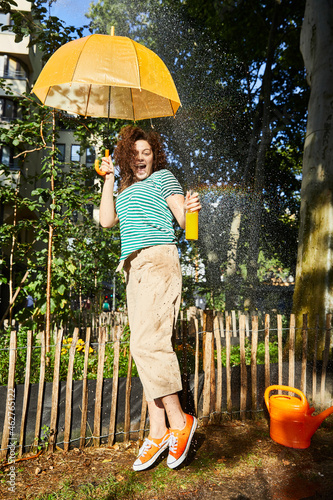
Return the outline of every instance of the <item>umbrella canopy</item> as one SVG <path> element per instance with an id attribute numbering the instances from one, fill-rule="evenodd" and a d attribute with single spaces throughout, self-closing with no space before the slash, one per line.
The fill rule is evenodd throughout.
<path id="1" fill-rule="evenodd" d="M 41 72 L 32 90 L 42 103 L 48 106 L 84 116 L 115 118 L 133 120 L 170 116 L 174 116 L 180 104 L 178 93 L 172 78 L 164 62 L 152 51 L 127 37 L 94 34 L 89 36 L 69 42 L 58 49 L 50 58 Z"/>

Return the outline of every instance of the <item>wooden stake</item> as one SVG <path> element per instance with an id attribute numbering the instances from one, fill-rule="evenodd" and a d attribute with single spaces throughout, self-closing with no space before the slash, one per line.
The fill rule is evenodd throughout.
<path id="1" fill-rule="evenodd" d="M 288 384 L 290 387 L 294 387 L 295 381 L 295 315 L 291 313 L 290 317 L 289 338 L 289 379 Z"/>
<path id="2" fill-rule="evenodd" d="M 59 399 L 60 377 L 60 365 L 62 344 L 63 332 L 62 328 L 58 331 L 57 342 L 55 349 L 54 372 L 53 378 L 52 395 L 51 412 L 50 425 L 49 448 L 49 452 L 54 452 L 56 444 L 57 432 L 58 405 Z M 38 437 L 35 433 L 35 440 L 37 438 L 37 445 L 38 443 Z"/>
<path id="3" fill-rule="evenodd" d="M 252 387 L 251 388 L 252 414 L 252 418 L 254 418 L 257 407 L 257 357 L 258 335 L 258 316 L 252 316 L 252 331 L 251 354 L 251 383 Z"/>
<path id="4" fill-rule="evenodd" d="M 240 338 L 239 336 L 240 346 L 240 363 L 241 377 L 240 400 L 240 416 L 241 420 L 245 419 L 246 406 L 247 394 L 247 373 L 245 351 L 245 316 L 241 315 L 239 318 L 239 332 Z"/>
<path id="5" fill-rule="evenodd" d="M 308 318 L 307 314 L 303 314 L 303 319 L 302 340 L 302 360 L 301 379 L 301 383 L 300 388 L 303 393 L 306 394 L 306 377 L 307 357 L 307 353 L 308 331 Z"/>
<path id="6" fill-rule="evenodd" d="M 124 437 L 124 443 L 128 443 L 130 439 L 130 424 L 131 420 L 130 409 L 131 411 L 130 404 L 131 389 L 132 373 L 132 357 L 130 352 L 129 351 L 128 362 L 128 366 L 126 384 L 125 402 Z"/>
<path id="7" fill-rule="evenodd" d="M 87 421 L 88 399 L 88 385 L 87 376 L 88 368 L 89 352 L 90 344 L 91 328 L 87 326 L 86 332 L 85 349 L 84 368 L 83 373 L 82 396 L 82 408 L 80 438 L 80 442 L 79 446 L 81 450 L 85 445 L 86 429 Z"/>
<path id="8" fill-rule="evenodd" d="M 72 343 L 69 352 L 69 358 L 67 376 L 66 390 L 65 411 L 64 437 L 64 450 L 66 453 L 69 449 L 70 443 L 71 413 L 72 413 L 72 397 L 73 375 L 73 369 L 79 330 L 79 329 L 75 327 L 72 339 Z"/>
<path id="9" fill-rule="evenodd" d="M 95 400 L 94 423 L 93 440 L 94 446 L 98 447 L 100 445 L 101 423 L 102 396 L 103 382 L 104 361 L 105 355 L 105 343 L 106 331 L 105 327 L 99 327 L 99 343 L 98 362 L 97 375 L 95 395 Z"/>
<path id="10" fill-rule="evenodd" d="M 118 394 L 119 372 L 119 367 L 120 345 L 120 340 L 118 336 L 114 343 L 114 356 L 113 375 L 112 396 L 110 417 L 109 432 L 108 441 L 108 445 L 111 446 L 113 445 L 114 441 L 116 426 L 116 418 L 117 402 Z"/>
<path id="11" fill-rule="evenodd" d="M 15 407 L 16 403 L 15 382 L 15 370 L 17 355 L 17 335 L 15 330 L 11 331 L 9 353 L 9 368 L 7 390 L 6 402 L 5 409 L 5 414 L 2 437 L 0 458 L 2 459 L 6 458 L 7 454 L 7 448 L 9 444 L 10 438 L 13 434 L 15 426 Z"/>
<path id="12" fill-rule="evenodd" d="M 265 318 L 265 385 L 266 389 L 270 384 L 270 364 L 269 343 L 270 323 L 270 315 L 266 313 Z"/>
<path id="13" fill-rule="evenodd" d="M 30 383 L 31 363 L 32 349 L 33 333 L 30 329 L 27 333 L 27 342 L 26 365 L 25 374 L 24 393 L 22 410 L 21 425 L 20 431 L 19 446 L 18 457 L 20 458 L 22 455 L 24 447 L 24 433 L 26 420 L 28 401 L 30 389 Z"/>

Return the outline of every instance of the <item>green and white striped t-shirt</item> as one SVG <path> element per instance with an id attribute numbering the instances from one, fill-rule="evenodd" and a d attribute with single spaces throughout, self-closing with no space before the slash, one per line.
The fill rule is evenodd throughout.
<path id="1" fill-rule="evenodd" d="M 155 245 L 175 243 L 175 236 L 172 222 L 173 215 L 167 205 L 166 198 L 174 194 L 183 194 L 183 190 L 175 177 L 170 171 L 163 169 L 152 174 L 147 178 L 133 184 L 120 193 L 116 202 L 116 211 L 120 221 L 121 245 L 121 261 L 125 259 L 133 252 L 140 249 Z"/>

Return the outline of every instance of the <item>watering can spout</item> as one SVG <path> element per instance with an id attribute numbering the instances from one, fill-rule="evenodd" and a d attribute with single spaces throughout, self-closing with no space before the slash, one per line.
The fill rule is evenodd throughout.
<path id="1" fill-rule="evenodd" d="M 287 386 L 274 385 L 267 388 L 265 392 L 265 402 L 270 415 L 270 435 L 273 440 L 288 447 L 297 448 L 306 448 L 310 445 L 311 437 L 321 424 L 329 415 L 333 413 L 333 406 L 315 416 L 311 414 L 315 411 L 314 407 L 310 408 L 305 396 L 300 390 Z M 298 397 L 280 394 L 269 397 L 269 393 L 275 390 L 285 391 L 296 394 Z"/>
<path id="2" fill-rule="evenodd" d="M 307 420 L 308 420 L 310 426 L 310 423 L 311 421 L 314 429 L 313 432 L 315 432 L 321 424 L 327 417 L 333 413 L 333 406 L 330 407 L 319 414 L 315 416 L 309 416 Z"/>

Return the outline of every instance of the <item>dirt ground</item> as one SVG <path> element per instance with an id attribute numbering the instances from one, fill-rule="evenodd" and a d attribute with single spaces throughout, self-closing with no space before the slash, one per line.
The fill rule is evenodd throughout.
<path id="1" fill-rule="evenodd" d="M 133 441 L 126 445 L 117 442 L 111 449 L 105 446 L 98 448 L 89 447 L 83 450 L 74 449 L 65 454 L 61 449 L 54 453 L 44 452 L 36 458 L 15 463 L 15 494 L 8 491 L 9 466 L 2 466 L 0 477 L 0 499 L 36 499 L 42 494 L 58 493 L 51 498 L 95 498 L 109 500 L 117 499 L 180 500 L 226 499 L 231 500 L 288 500 L 333 499 L 333 420 L 331 416 L 321 425 L 312 438 L 310 447 L 304 450 L 287 448 L 274 442 L 270 437 L 268 423 L 265 418 L 255 421 L 231 421 L 207 426 L 199 425 L 188 459 L 180 470 L 169 470 L 163 457 L 152 469 L 138 473 L 131 471 L 139 444 Z M 91 492 L 90 496 L 79 496 L 88 484 Z"/>

